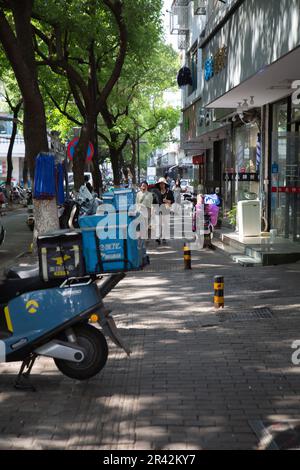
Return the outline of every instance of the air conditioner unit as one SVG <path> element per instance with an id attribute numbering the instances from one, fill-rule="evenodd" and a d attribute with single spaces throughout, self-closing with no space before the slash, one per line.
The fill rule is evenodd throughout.
<path id="1" fill-rule="evenodd" d="M 207 13 L 207 0 L 194 0 L 194 15 L 204 15 L 204 17 Z"/>
<path id="2" fill-rule="evenodd" d="M 170 29 L 171 34 L 178 34 L 183 35 L 187 33 L 189 29 L 188 12 L 188 7 L 186 6 L 179 6 L 173 5 L 175 6 L 172 6 L 170 18 L 171 22 Z"/>

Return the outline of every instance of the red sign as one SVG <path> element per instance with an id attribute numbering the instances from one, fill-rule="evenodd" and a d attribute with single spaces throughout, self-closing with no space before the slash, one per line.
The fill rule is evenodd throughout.
<path id="1" fill-rule="evenodd" d="M 300 187 L 272 187 L 272 192 L 275 193 L 285 193 L 292 194 L 290 193 L 296 194 L 300 194 Z"/>
<path id="2" fill-rule="evenodd" d="M 205 157 L 203 153 L 202 155 L 193 156 L 193 165 L 204 165 L 205 161 Z"/>
<path id="3" fill-rule="evenodd" d="M 80 138 L 76 137 L 68 144 L 67 151 L 68 158 L 72 161 L 74 157 L 75 149 L 79 141 L 79 139 Z M 89 163 L 92 159 L 94 154 L 94 148 L 92 143 L 90 141 L 87 153 L 87 160 Z"/>

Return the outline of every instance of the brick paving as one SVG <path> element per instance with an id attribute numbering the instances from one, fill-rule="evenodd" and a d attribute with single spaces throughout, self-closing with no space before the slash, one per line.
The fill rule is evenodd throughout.
<path id="1" fill-rule="evenodd" d="M 300 368 L 291 364 L 292 342 L 300 338 L 300 294 L 298 286 L 300 263 L 288 266 L 246 268 L 233 264 L 229 258 L 218 252 L 205 251 L 194 254 L 192 272 L 182 270 L 182 247 L 179 242 L 166 247 L 156 248 L 151 245 L 149 249 L 153 262 L 145 272 L 131 274 L 107 297 L 107 305 L 114 310 L 114 318 L 132 351 L 131 358 L 109 342 L 110 353 L 106 368 L 95 378 L 83 383 L 77 382 L 64 377 L 57 371 L 52 360 L 40 358 L 31 377 L 38 391 L 34 393 L 16 391 L 12 386 L 19 364 L 0 364 L 0 449 L 76 449 L 125 450 L 144 449 L 148 450 L 201 449 L 256 449 L 260 441 L 250 425 L 252 421 L 276 423 L 281 421 L 300 420 Z M 226 307 L 221 319 L 212 306 L 214 276 L 224 274 L 226 286 Z M 226 314 L 243 312 L 268 306 L 274 314 L 271 319 L 244 321 L 226 320 Z"/>

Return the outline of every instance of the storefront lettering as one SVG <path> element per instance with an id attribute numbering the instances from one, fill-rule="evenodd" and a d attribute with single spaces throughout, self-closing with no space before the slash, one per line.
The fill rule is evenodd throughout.
<path id="1" fill-rule="evenodd" d="M 223 178 L 224 181 L 230 181 L 249 182 L 259 182 L 259 174 L 257 173 L 224 173 Z"/>
<path id="2" fill-rule="evenodd" d="M 300 192 L 300 187 L 272 187 L 272 193 L 283 193 L 292 194 L 290 193 L 299 194 Z"/>
<path id="3" fill-rule="evenodd" d="M 292 88 L 297 90 L 292 94 L 292 101 L 295 106 L 296 104 L 296 106 L 300 104 L 300 80 L 295 80 L 292 84 Z"/>

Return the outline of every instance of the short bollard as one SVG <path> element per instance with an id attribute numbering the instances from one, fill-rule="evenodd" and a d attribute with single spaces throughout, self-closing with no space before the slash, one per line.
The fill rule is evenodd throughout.
<path id="1" fill-rule="evenodd" d="M 215 276 L 214 281 L 214 304 L 215 308 L 219 309 L 220 308 L 224 308 L 225 303 L 224 300 L 224 277 L 222 276 Z"/>
<path id="2" fill-rule="evenodd" d="M 187 270 L 191 270 L 192 268 L 191 262 L 192 262 L 191 254 L 191 250 L 188 244 L 185 243 L 184 246 L 184 269 Z"/>

